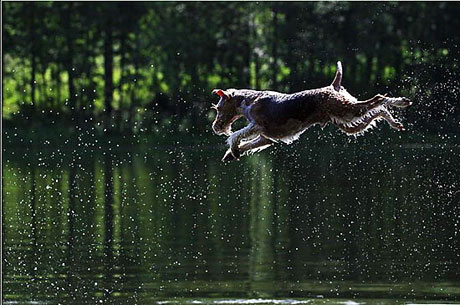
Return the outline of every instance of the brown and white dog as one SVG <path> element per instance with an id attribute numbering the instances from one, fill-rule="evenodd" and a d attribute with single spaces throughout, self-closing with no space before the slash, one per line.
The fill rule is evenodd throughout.
<path id="1" fill-rule="evenodd" d="M 215 133 L 219 135 L 223 134 L 229 136 L 227 141 L 229 148 L 222 160 L 227 161 L 237 159 L 242 155 L 261 150 L 279 141 L 289 144 L 295 140 L 307 129 L 312 125 L 319 124 L 323 127 L 330 122 L 346 133 L 352 135 L 358 135 L 375 125 L 376 121 L 384 118 L 393 129 L 404 130 L 404 126 L 393 117 L 386 107 L 391 106 L 402 108 L 410 106 L 411 102 L 405 97 L 390 98 L 379 94 L 370 99 L 363 101 L 359 101 L 351 95 L 341 86 L 342 74 L 342 67 L 339 60 L 335 78 L 331 85 L 322 88 L 303 91 L 291 94 L 287 94 L 270 91 L 260 91 L 244 89 L 213 90 L 220 98 L 218 104 L 211 106 L 217 110 L 217 115 L 212 127 Z M 246 127 L 233 133 L 231 131 L 231 123 L 244 116 L 250 122 Z"/>

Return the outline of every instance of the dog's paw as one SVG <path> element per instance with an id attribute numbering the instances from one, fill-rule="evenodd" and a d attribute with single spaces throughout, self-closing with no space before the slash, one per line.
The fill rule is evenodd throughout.
<path id="1" fill-rule="evenodd" d="M 228 150 L 227 151 L 222 159 L 223 162 L 227 162 L 232 161 L 237 159 L 233 154 L 230 149 Z"/>
<path id="2" fill-rule="evenodd" d="M 401 131 L 405 131 L 406 130 L 404 126 L 402 125 L 404 124 L 398 123 L 397 123 L 395 127 L 396 127 L 397 130 Z"/>
<path id="3" fill-rule="evenodd" d="M 406 108 L 412 105 L 412 103 L 408 98 L 404 97 L 401 97 L 397 98 L 393 98 L 391 102 L 391 105 L 399 108 Z"/>

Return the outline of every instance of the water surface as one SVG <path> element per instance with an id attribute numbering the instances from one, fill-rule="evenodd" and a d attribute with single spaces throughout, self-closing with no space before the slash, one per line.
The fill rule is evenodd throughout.
<path id="1" fill-rule="evenodd" d="M 63 148 L 31 149 L 24 148 L 8 149 L 3 154 L 3 300 L 5 304 L 25 304 L 31 302 L 45 304 L 212 304 L 342 304 L 445 303 L 458 301 L 460 297 L 460 204 L 460 150 L 458 146 L 416 145 L 357 145 L 308 147 L 307 143 L 301 143 L 263 152 L 230 164 L 220 163 L 224 147 L 180 145 L 176 146 L 104 147 L 89 149 L 74 145 Z"/>

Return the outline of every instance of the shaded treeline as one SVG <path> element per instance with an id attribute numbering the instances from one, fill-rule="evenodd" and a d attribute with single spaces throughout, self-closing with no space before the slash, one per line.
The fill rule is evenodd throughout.
<path id="1" fill-rule="evenodd" d="M 346 87 L 362 96 L 379 92 L 402 93 L 431 103 L 427 109 L 430 118 L 442 120 L 446 112 L 459 111 L 451 105 L 458 96 L 458 78 L 459 38 L 458 34 L 460 6 L 456 3 L 426 3 L 268 2 L 258 3 L 206 2 L 201 3 L 121 2 L 87 3 L 83 2 L 3 2 L 3 117 L 15 124 L 53 124 L 57 122 L 126 132 L 158 129 L 163 126 L 171 126 L 176 130 L 203 129 L 212 118 L 210 90 L 216 87 L 246 87 L 287 91 L 294 91 L 327 85 L 335 73 L 335 62 L 339 59 L 344 62 Z M 435 127 L 434 120 L 423 124 Z"/>

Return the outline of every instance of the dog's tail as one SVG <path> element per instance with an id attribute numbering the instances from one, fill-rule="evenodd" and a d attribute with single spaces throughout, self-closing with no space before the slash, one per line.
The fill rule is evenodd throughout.
<path id="1" fill-rule="evenodd" d="M 337 69 L 335 77 L 332 83 L 333 88 L 337 91 L 340 91 L 341 84 L 342 78 L 342 73 L 343 75 L 342 69 L 342 65 L 340 61 L 338 61 L 337 64 Z"/>

